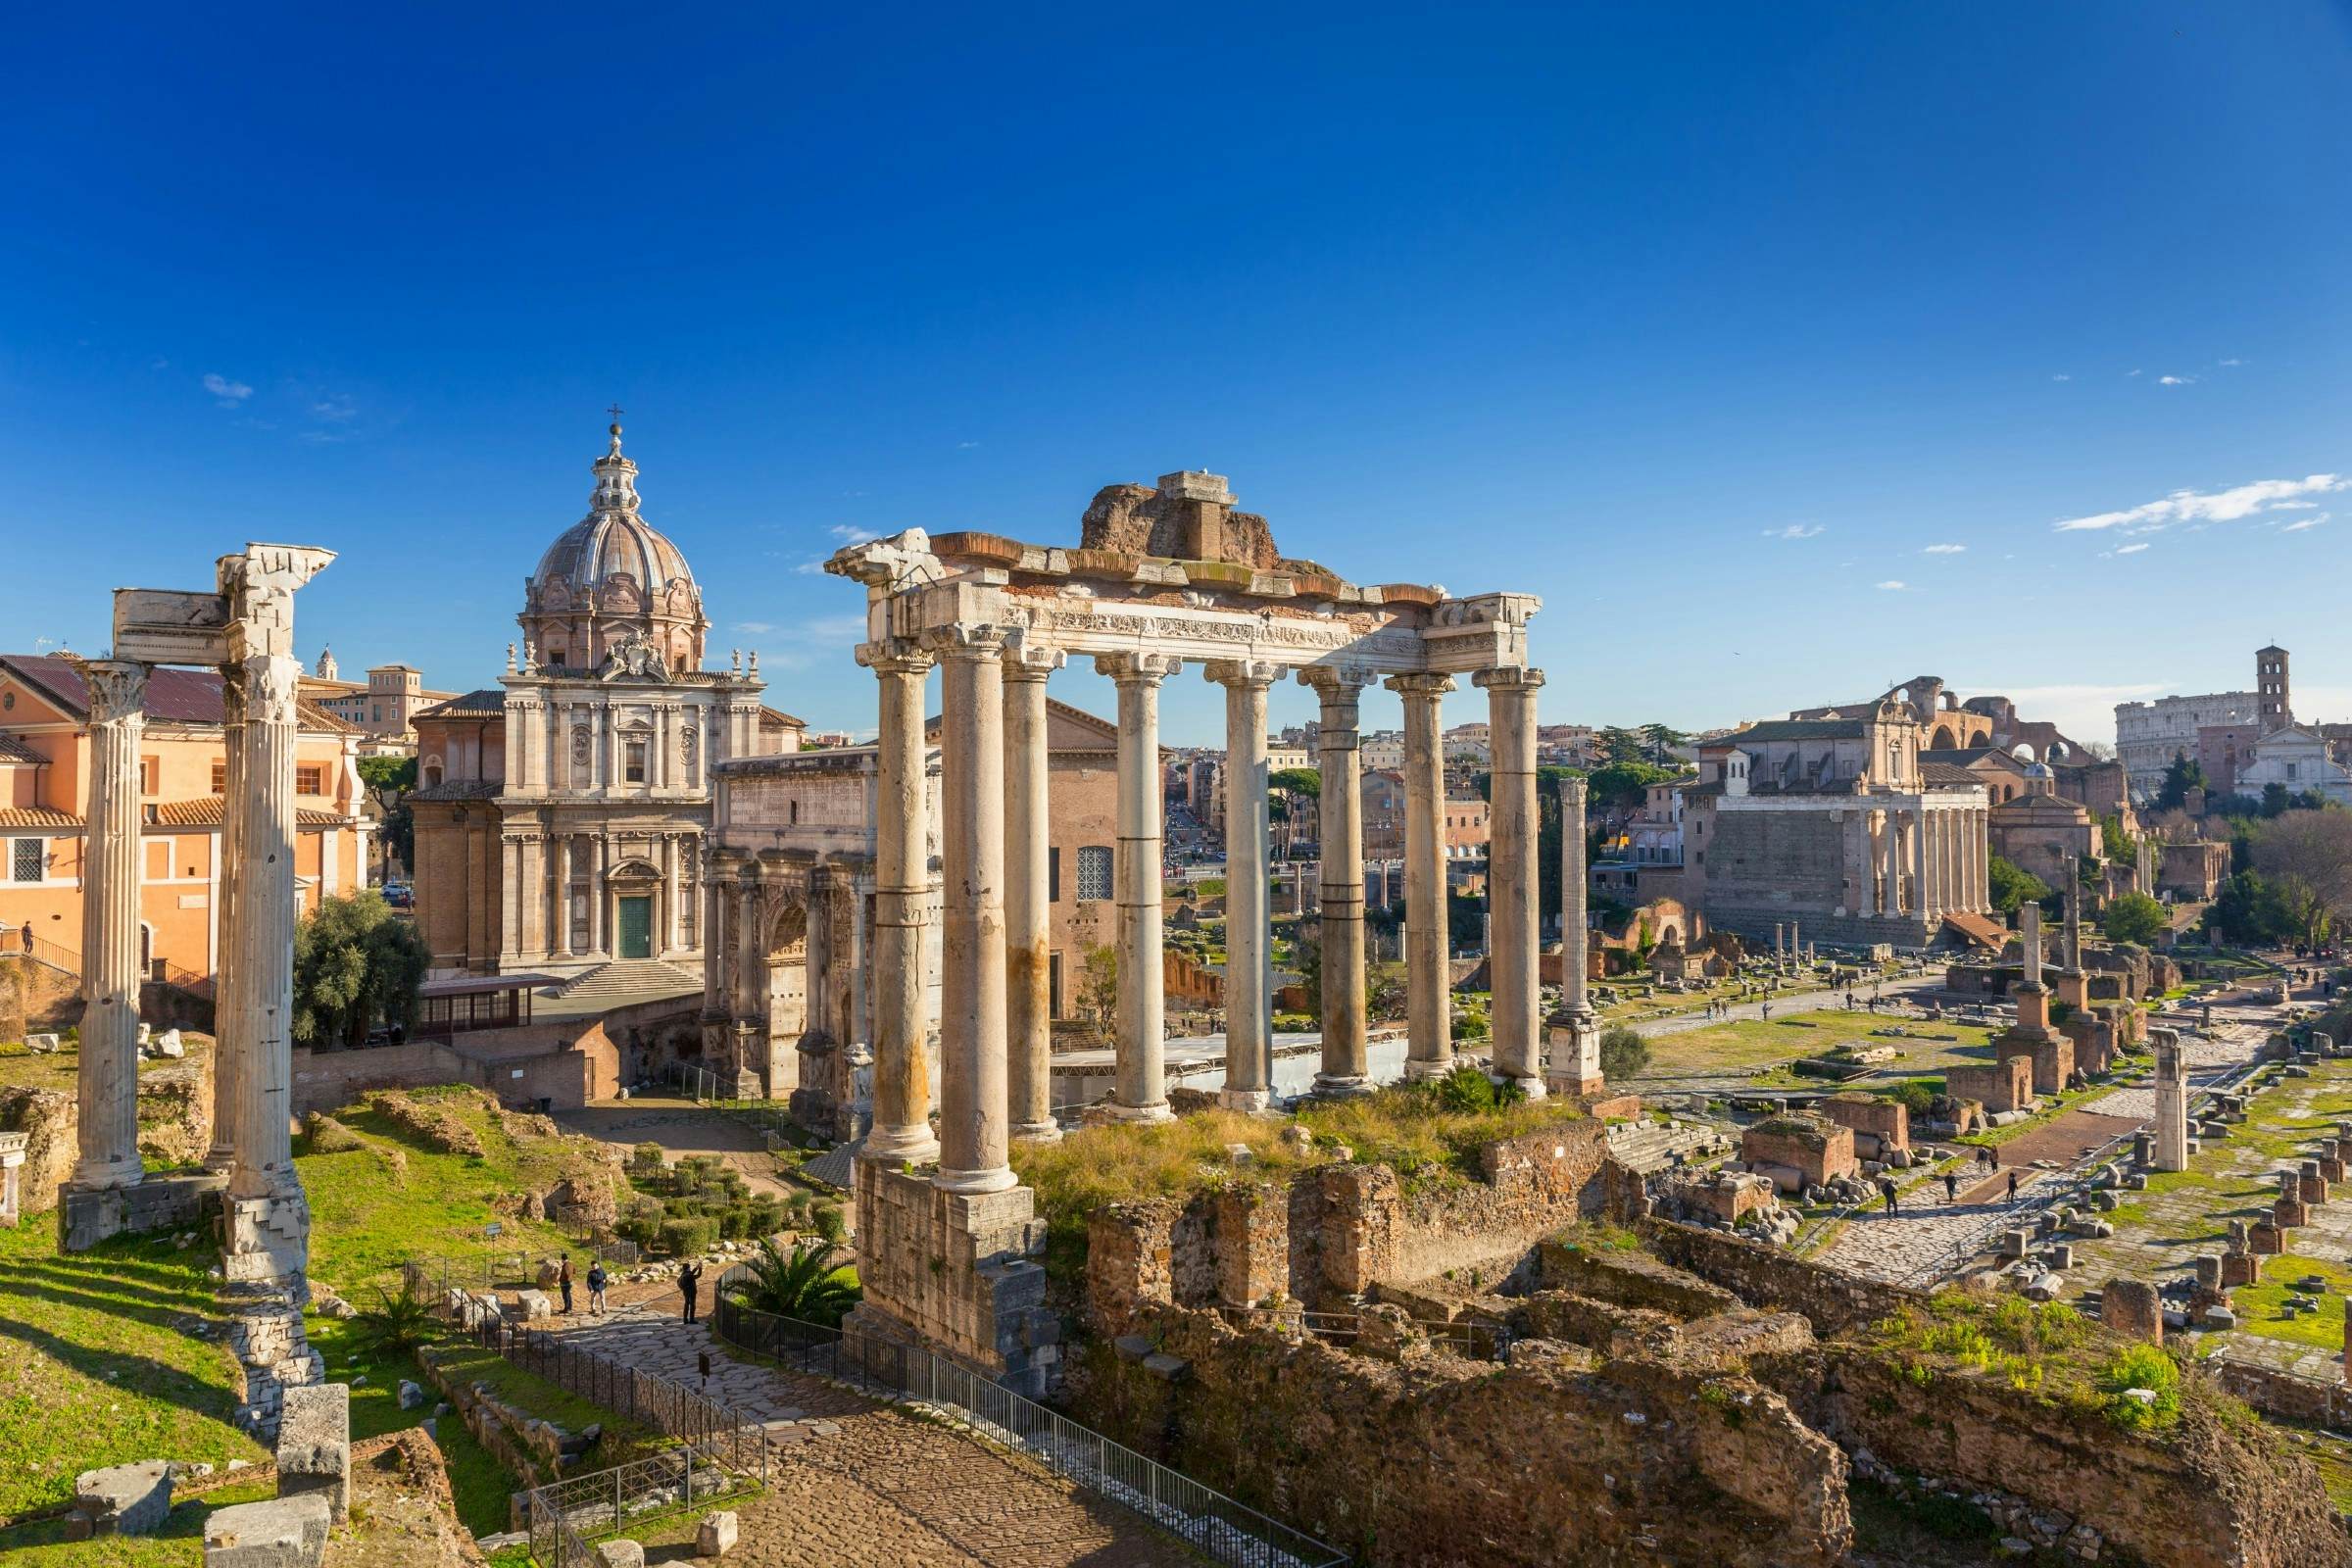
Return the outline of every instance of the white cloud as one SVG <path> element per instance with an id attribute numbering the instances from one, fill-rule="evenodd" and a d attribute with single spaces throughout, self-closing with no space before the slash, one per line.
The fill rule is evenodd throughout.
<path id="1" fill-rule="evenodd" d="M 2352 481 L 2334 473 L 2322 473 L 2298 479 L 2260 480 L 2214 492 L 2177 491 L 2163 499 L 2128 509 L 2058 520 L 2053 526 L 2059 532 L 2121 528 L 2128 532 L 2156 531 L 2177 523 L 2201 523 L 2233 521 L 2291 505 L 2305 496 L 2334 492 L 2352 486 Z"/>
<path id="2" fill-rule="evenodd" d="M 330 422 L 345 422 L 357 417 L 358 410 L 352 399 L 339 393 L 318 396 L 309 404 L 309 412 L 314 417 Z"/>
<path id="3" fill-rule="evenodd" d="M 2143 370 L 2135 368 L 2126 373 L 2127 377 L 2136 377 L 2142 374 Z"/>
<path id="4" fill-rule="evenodd" d="M 764 635 L 774 632 L 777 628 L 775 624 L 762 621 L 744 621 L 731 624 L 731 630 L 752 635 Z"/>
<path id="5" fill-rule="evenodd" d="M 793 569 L 796 574 L 814 575 L 822 574 L 824 570 L 824 564 L 820 561 L 808 561 L 797 564 Z"/>
<path id="6" fill-rule="evenodd" d="M 2122 556 L 2144 552 L 2150 548 L 2149 544 L 2144 541 L 2121 546 L 2111 554 Z"/>
<path id="7" fill-rule="evenodd" d="M 860 544 L 878 539 L 880 535 L 872 530 L 849 524 L 834 524 L 828 530 L 832 537 L 846 544 Z"/>
<path id="8" fill-rule="evenodd" d="M 2057 373 L 2052 375 L 2051 380 L 2059 382 L 2071 381 L 2072 377 L 2070 373 Z"/>
<path id="9" fill-rule="evenodd" d="M 201 383 L 205 390 L 217 399 L 220 407 L 234 409 L 252 396 L 254 388 L 248 384 L 229 379 L 217 373 L 208 372 L 202 378 Z"/>
<path id="10" fill-rule="evenodd" d="M 1875 586 L 1880 590 L 1886 591 L 1901 591 L 1906 589 L 1907 585 L 1904 581 L 1890 579 L 1878 582 Z"/>
<path id="11" fill-rule="evenodd" d="M 2318 526 L 2330 519 L 2331 514 L 2320 512 L 2318 514 L 2286 524 L 2281 531 L 2285 533 L 2304 531 Z"/>
<path id="12" fill-rule="evenodd" d="M 1762 536 L 1770 539 L 1800 540 L 1816 537 L 1826 531 L 1825 525 L 1815 524 L 1792 523 L 1781 528 L 1764 530 Z"/>
<path id="13" fill-rule="evenodd" d="M 982 443 L 976 440 L 965 440 L 957 443 L 957 450 L 969 450 L 979 448 Z"/>
<path id="14" fill-rule="evenodd" d="M 2181 386 L 2195 383 L 2196 377 L 2168 374 L 2158 377 L 2158 384 L 2166 386 Z"/>
<path id="15" fill-rule="evenodd" d="M 1954 555 L 1965 553 L 1968 547 L 1962 544 L 1948 543 L 1941 543 L 1925 547 L 1922 553 L 1929 555 Z"/>
<path id="16" fill-rule="evenodd" d="M 2245 362 L 2240 358 L 2228 358 L 2218 362 L 2222 367 L 2241 367 Z"/>

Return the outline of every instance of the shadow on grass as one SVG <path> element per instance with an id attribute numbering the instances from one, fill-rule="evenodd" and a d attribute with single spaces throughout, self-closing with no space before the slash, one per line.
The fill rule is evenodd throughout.
<path id="1" fill-rule="evenodd" d="M 171 1402 L 197 1415 L 226 1423 L 236 1407 L 233 1396 L 225 1389 L 211 1389 L 192 1373 L 147 1356 L 81 1346 L 49 1331 L 13 1318 L 0 1316 L 0 1340 L 16 1341 L 30 1347 L 35 1352 L 102 1386 L 109 1384 Z M 201 1401 L 188 1396 L 199 1390 L 209 1396 Z"/>

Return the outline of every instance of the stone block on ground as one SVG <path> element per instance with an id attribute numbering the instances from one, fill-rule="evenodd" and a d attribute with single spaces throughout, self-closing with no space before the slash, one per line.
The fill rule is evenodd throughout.
<path id="1" fill-rule="evenodd" d="M 738 1517 L 732 1509 L 710 1513 L 699 1523 L 697 1540 L 698 1555 L 709 1558 L 719 1557 L 732 1550 L 738 1543 L 739 1529 Z"/>
<path id="2" fill-rule="evenodd" d="M 546 1293 L 533 1289 L 516 1292 L 516 1302 L 520 1316 L 525 1322 L 553 1316 L 553 1302 Z"/>
<path id="3" fill-rule="evenodd" d="M 645 1568 L 646 1559 L 643 1545 L 633 1541 L 619 1539 L 597 1544 L 594 1548 L 598 1568 Z"/>
<path id="4" fill-rule="evenodd" d="M 284 1391 L 276 1448 L 280 1498 L 315 1493 L 325 1498 L 333 1522 L 340 1523 L 347 1519 L 351 1497 L 349 1386 L 338 1383 L 289 1387 Z"/>
<path id="5" fill-rule="evenodd" d="M 328 1504 L 324 1494 L 315 1492 L 218 1509 L 207 1518 L 204 1541 L 204 1568 L 315 1568 L 321 1562 L 330 1527 Z"/>
<path id="6" fill-rule="evenodd" d="M 158 1459 L 83 1472 L 76 1477 L 74 1515 L 85 1522 L 77 1539 L 93 1536 L 152 1534 L 163 1525 L 172 1508 L 172 1468 L 169 1462 Z"/>

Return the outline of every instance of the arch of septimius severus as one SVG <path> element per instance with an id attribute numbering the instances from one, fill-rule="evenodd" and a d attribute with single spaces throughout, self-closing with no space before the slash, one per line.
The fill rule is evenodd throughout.
<path id="1" fill-rule="evenodd" d="M 1368 1091 L 1358 761 L 1358 696 L 1376 680 L 1401 695 L 1406 714 L 1408 1074 L 1450 1070 L 1440 706 L 1464 678 L 1485 693 L 1492 733 L 1491 959 L 1493 1070 L 1534 1095 L 1599 1089 L 1596 1033 L 1572 997 L 1545 1073 L 1539 964 L 1535 697 L 1544 677 L 1527 663 L 1526 626 L 1540 600 L 1511 592 L 1461 598 L 1412 583 L 1361 587 L 1277 553 L 1265 519 L 1236 511 L 1224 478 L 1192 470 L 1098 494 L 1076 548 L 1039 546 L 988 533 L 905 533 L 838 551 L 826 569 L 865 585 L 869 626 L 858 656 L 880 684 L 872 1016 L 873 1116 L 856 1178 L 863 1304 L 852 1318 L 852 1343 L 925 1337 L 1019 1384 L 1040 1381 L 1053 1355 L 1032 1199 L 1007 1160 L 1014 1130 L 1050 1136 L 1048 1017 L 1032 956 L 1045 942 L 1042 848 L 1049 805 L 1041 711 L 1052 673 L 1084 659 L 1117 685 L 1117 1014 L 1112 1115 L 1141 1123 L 1169 1118 L 1163 1067 L 1159 690 L 1189 662 L 1225 690 L 1228 716 L 1227 1105 L 1256 1111 L 1271 1102 L 1266 693 L 1275 681 L 1295 677 L 1320 697 L 1322 1046 L 1319 1093 Z M 923 692 L 932 665 L 943 670 L 939 1133 L 933 1136 L 920 957 L 925 917 Z"/>

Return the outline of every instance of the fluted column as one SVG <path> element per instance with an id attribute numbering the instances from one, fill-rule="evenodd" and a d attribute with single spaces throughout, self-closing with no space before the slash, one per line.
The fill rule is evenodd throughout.
<path id="1" fill-rule="evenodd" d="M 1118 693 L 1116 857 L 1114 862 L 1114 895 L 1118 911 L 1118 1029 L 1112 1115 L 1126 1121 L 1160 1121 L 1172 1118 L 1166 1097 L 1164 1061 L 1165 1037 L 1162 910 L 1162 816 L 1157 710 L 1159 683 L 1182 666 L 1180 659 L 1156 654 L 1098 656 L 1097 669 L 1114 680 Z"/>
<path id="2" fill-rule="evenodd" d="M 1536 693 L 1544 677 L 1536 669 L 1493 669 L 1479 672 L 1473 680 L 1489 692 L 1493 804 L 1489 881 L 1493 935 L 1489 963 L 1494 1071 L 1537 1097 L 1544 1093 L 1541 1056 L 1538 918 L 1536 762 Z"/>
<path id="3" fill-rule="evenodd" d="M 1442 696 L 1455 689 L 1453 678 L 1439 672 L 1392 676 L 1384 683 L 1403 699 L 1405 810 L 1405 956 L 1407 970 L 1408 1053 L 1405 1070 L 1408 1077 L 1441 1077 L 1452 1068 L 1446 870 L 1445 860 L 1444 813 L 1446 802 L 1441 710 Z"/>
<path id="4" fill-rule="evenodd" d="M 1596 1093 L 1604 1087 L 1598 1049 L 1599 1026 L 1590 1002 L 1587 840 L 1588 781 L 1583 775 L 1571 775 L 1561 782 L 1562 881 L 1562 1005 L 1548 1024 L 1549 1058 L 1546 1068 L 1546 1089 L 1553 1094 L 1583 1095 Z"/>
<path id="5" fill-rule="evenodd" d="M 605 959 L 612 956 L 608 945 L 607 928 L 607 874 L 609 867 L 609 842 L 602 828 L 591 837 L 588 872 L 588 947 L 591 955 Z"/>
<path id="6" fill-rule="evenodd" d="M 731 1009 L 733 1044 L 729 1092 L 737 1098 L 761 1098 L 765 1095 L 768 990 L 766 961 L 768 911 L 761 892 L 762 868 L 757 858 L 745 861 L 738 875 L 735 994 Z"/>
<path id="7" fill-rule="evenodd" d="M 1316 690 L 1320 699 L 1319 881 L 1321 956 L 1321 1064 L 1315 1080 L 1316 1093 L 1328 1095 L 1359 1094 L 1370 1091 L 1367 1039 L 1366 967 L 1363 926 L 1364 890 L 1361 840 L 1359 693 L 1372 677 L 1364 671 L 1318 667 L 1300 671 L 1298 680 Z"/>
<path id="8" fill-rule="evenodd" d="M 1227 1044 L 1225 1081 L 1219 1100 L 1225 1107 L 1255 1113 L 1271 1105 L 1272 1044 L 1269 906 L 1270 841 L 1266 717 L 1268 688 L 1280 674 L 1280 665 L 1257 661 L 1219 661 L 1206 665 L 1206 678 L 1225 687 L 1227 755 L 1225 767 L 1226 897 L 1226 967 L 1224 993 Z"/>
<path id="9" fill-rule="evenodd" d="M 127 661 L 77 661 L 89 693 L 90 774 L 82 876 L 82 1013 L 77 1081 L 79 1151 L 72 1181 L 82 1189 L 135 1186 L 143 1175 L 137 1141 L 137 1026 L 142 978 L 139 967 L 141 849 L 140 754 L 148 666 Z"/>
<path id="10" fill-rule="evenodd" d="M 245 712 L 242 669 L 234 664 L 222 666 L 224 775 L 216 913 L 214 1108 L 211 1144 L 204 1164 L 217 1174 L 228 1174 L 235 1164 L 236 1128 L 247 1042 L 228 1027 L 238 1015 L 238 993 L 245 980 L 241 965 L 228 962 L 238 927 L 239 887 L 243 860 L 239 832 L 242 815 L 232 805 L 244 794 L 242 730 Z"/>
<path id="11" fill-rule="evenodd" d="M 928 1164 L 941 1151 L 929 1125 L 930 1094 L 927 1056 L 923 951 L 928 877 L 923 691 L 930 656 L 906 645 L 877 643 L 860 646 L 857 656 L 879 679 L 880 724 L 877 743 L 874 947 L 873 1123 L 862 1151 L 868 1158 Z"/>
<path id="12" fill-rule="evenodd" d="M 724 907 L 731 891 L 731 879 L 721 853 L 712 853 L 704 868 L 703 885 L 704 904 L 701 933 L 704 961 L 704 995 L 703 1017 L 707 1022 L 724 1018 L 729 1008 L 725 986 Z"/>
<path id="13" fill-rule="evenodd" d="M 556 837 L 556 876 L 553 896 L 555 934 L 551 947 L 555 958 L 569 958 L 572 955 L 572 894 L 574 874 L 573 836 L 564 832 Z"/>
<path id="14" fill-rule="evenodd" d="M 1004 846 L 1006 969 L 1005 1033 L 1007 1100 L 1011 1136 L 1026 1141 L 1050 1141 L 1061 1135 L 1051 1108 L 1051 1004 L 1050 771 L 1048 734 L 1048 678 L 1066 659 L 1059 650 L 1015 643 L 1006 646 L 1002 661 L 1004 688 Z"/>
<path id="15" fill-rule="evenodd" d="M 946 895 L 943 912 L 940 1158 L 933 1185 L 946 1192 L 985 1194 L 1017 1184 L 1008 1164 L 1006 1004 L 1005 855 L 1004 631 L 997 626 L 960 624 L 945 629 L 935 647 L 942 662 L 942 847 Z"/>

